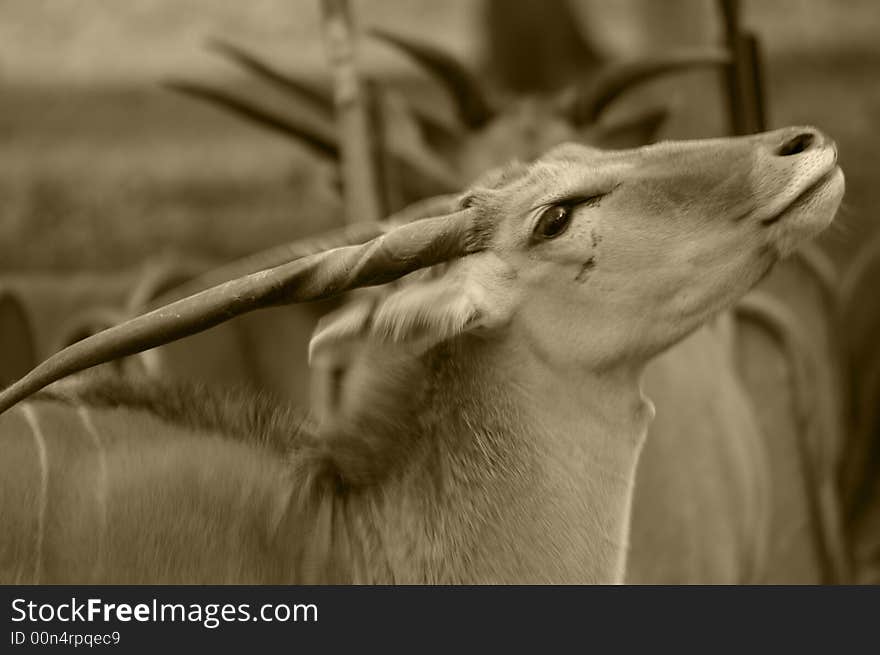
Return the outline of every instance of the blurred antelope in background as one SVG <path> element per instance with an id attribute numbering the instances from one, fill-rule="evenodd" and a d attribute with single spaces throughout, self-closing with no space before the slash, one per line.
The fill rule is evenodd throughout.
<path id="1" fill-rule="evenodd" d="M 369 31 L 372 37 L 391 46 L 421 66 L 448 95 L 451 105 L 451 116 L 378 81 L 372 83 L 375 129 L 378 135 L 374 162 L 383 182 L 384 201 L 391 212 L 429 196 L 453 192 L 458 193 L 483 173 L 512 159 L 531 161 L 554 145 L 572 140 L 603 148 L 623 148 L 643 145 L 655 139 L 670 110 L 661 105 L 632 110 L 622 117 L 609 118 L 605 115 L 618 98 L 643 83 L 663 76 L 703 68 L 720 68 L 730 61 L 725 51 L 709 49 L 668 53 L 631 60 L 605 62 L 562 92 L 515 95 L 492 92 L 469 68 L 438 46 L 378 28 Z M 323 158 L 339 161 L 340 139 L 336 132 L 333 100 L 329 91 L 291 76 L 252 52 L 221 39 L 209 41 L 210 48 L 289 98 L 288 111 L 282 113 L 257 101 L 203 83 L 169 80 L 167 87 L 208 102 L 297 143 Z"/>
<path id="2" fill-rule="evenodd" d="M 640 389 L 645 364 L 740 298 L 776 261 L 830 224 L 844 189 L 833 141 L 811 128 L 790 128 L 750 137 L 666 143 L 630 151 L 606 152 L 577 145 L 560 146 L 535 162 L 498 170 L 470 189 L 453 213 L 392 227 L 360 246 L 343 237 L 334 247 L 227 283 L 121 324 L 68 347 L 0 394 L 0 437 L 4 450 L 1 569 L 4 582 L 622 582 L 636 464 L 654 410 Z M 350 338 L 366 339 L 403 356 L 386 380 L 389 402 L 361 423 L 314 432 L 301 418 L 258 399 L 239 401 L 190 392 L 162 393 L 160 386 L 72 385 L 27 400 L 28 395 L 72 372 L 188 335 L 262 306 L 316 299 L 395 279 L 441 263 L 445 267 L 324 324 L 311 341 L 313 355 Z"/>

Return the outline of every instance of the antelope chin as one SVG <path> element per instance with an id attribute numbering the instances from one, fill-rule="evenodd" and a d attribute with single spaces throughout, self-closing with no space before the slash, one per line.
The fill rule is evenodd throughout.
<path id="1" fill-rule="evenodd" d="M 762 222 L 768 227 L 770 243 L 781 258 L 790 254 L 806 241 L 815 237 L 832 223 L 845 191 L 844 175 L 839 166 L 834 165 L 828 172 L 808 187 L 778 213 Z"/>

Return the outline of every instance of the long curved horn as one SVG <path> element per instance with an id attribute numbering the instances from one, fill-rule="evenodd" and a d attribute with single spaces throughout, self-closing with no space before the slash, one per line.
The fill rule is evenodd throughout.
<path id="1" fill-rule="evenodd" d="M 294 96 L 304 99 L 315 109 L 329 120 L 332 120 L 335 112 L 333 99 L 330 93 L 326 91 L 281 72 L 273 66 L 242 48 L 223 39 L 212 37 L 206 43 L 206 47 L 232 61 L 244 69 L 269 82 L 278 88 Z"/>
<path id="2" fill-rule="evenodd" d="M 459 117 L 465 125 L 471 128 L 479 128 L 489 122 L 497 113 L 493 108 L 475 76 L 458 61 L 447 53 L 433 46 L 377 28 L 372 28 L 369 32 L 373 36 L 395 47 L 409 56 L 428 71 L 437 77 L 452 95 Z"/>
<path id="3" fill-rule="evenodd" d="M 699 68 L 730 65 L 731 57 L 726 50 L 702 50 L 700 51 L 684 51 L 656 57 L 612 64 L 605 68 L 600 74 L 578 89 L 567 113 L 571 122 L 578 126 L 596 122 L 600 114 L 610 103 L 627 90 L 645 80 L 669 73 Z"/>
<path id="4" fill-rule="evenodd" d="M 277 267 L 233 280 L 155 310 L 80 341 L 54 355 L 0 393 L 0 413 L 46 386 L 66 376 L 107 361 L 141 352 L 205 330 L 245 313 L 269 306 L 323 299 L 360 287 L 382 284 L 399 278 L 413 271 L 485 249 L 487 233 L 481 229 L 474 210 L 466 209 L 452 214 L 403 225 L 362 245 L 344 247 L 311 255 Z"/>
<path id="5" fill-rule="evenodd" d="M 332 158 L 338 158 L 339 150 L 336 138 L 332 131 L 320 128 L 317 124 L 308 125 L 290 120 L 266 109 L 257 106 L 233 94 L 196 83 L 174 80 L 163 81 L 164 86 L 172 90 L 210 103 L 228 110 L 251 121 L 264 128 L 277 132 L 299 143 L 305 143 L 319 154 Z"/>

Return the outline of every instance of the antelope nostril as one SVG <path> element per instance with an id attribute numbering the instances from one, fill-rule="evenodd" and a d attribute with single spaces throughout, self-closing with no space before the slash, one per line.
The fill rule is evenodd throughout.
<path id="1" fill-rule="evenodd" d="M 801 133 L 786 141 L 780 146 L 776 152 L 777 155 L 783 157 L 799 154 L 804 152 L 812 146 L 816 139 L 814 134 L 809 132 Z"/>

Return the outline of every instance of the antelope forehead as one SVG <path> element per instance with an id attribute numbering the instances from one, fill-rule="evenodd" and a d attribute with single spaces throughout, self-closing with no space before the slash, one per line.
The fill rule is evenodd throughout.
<path id="1" fill-rule="evenodd" d="M 543 162 L 571 162 L 575 163 L 595 160 L 608 155 L 608 152 L 596 147 L 577 142 L 566 142 L 558 145 L 547 152 L 540 160 Z"/>
<path id="2" fill-rule="evenodd" d="M 483 191 L 498 190 L 515 185 L 524 179 L 527 175 L 529 171 L 529 165 L 523 162 L 517 160 L 500 167 L 491 170 L 485 173 L 476 180 L 472 186 L 472 193 Z M 466 198 L 472 194 L 466 194 Z"/>
<path id="3" fill-rule="evenodd" d="M 497 236 L 518 230 L 524 223 L 528 222 L 538 208 L 581 198 L 608 193 L 612 188 L 632 177 L 637 164 L 632 158 L 610 157 L 566 159 L 543 158 L 530 165 L 518 164 L 499 169 L 484 177 L 481 184 L 475 185 L 461 200 L 462 207 L 474 207 L 486 223 Z"/>

